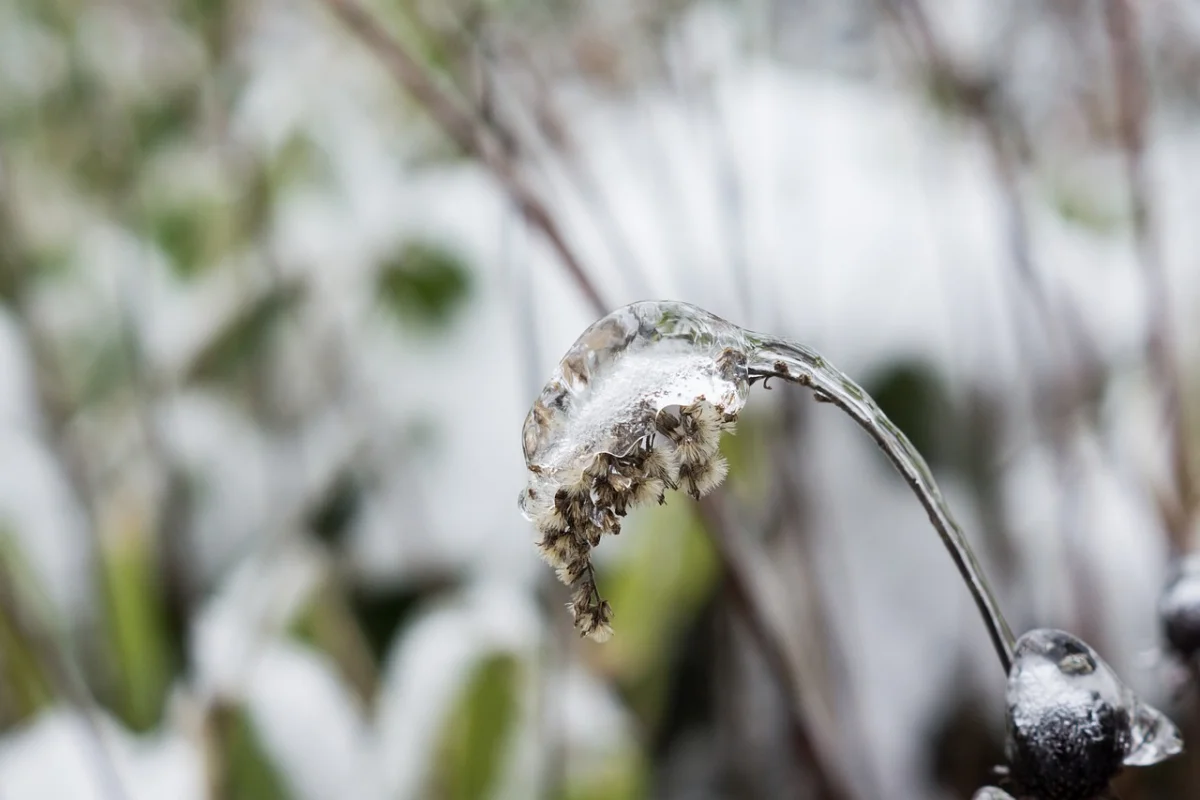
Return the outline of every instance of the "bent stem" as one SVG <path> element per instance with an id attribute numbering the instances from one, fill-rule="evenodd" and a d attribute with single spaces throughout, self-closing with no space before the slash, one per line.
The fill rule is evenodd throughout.
<path id="1" fill-rule="evenodd" d="M 814 389 L 817 399 L 835 404 L 866 430 L 900 473 L 921 502 L 979 609 L 994 647 L 1006 674 L 1011 670 L 1014 656 L 1015 638 L 985 578 L 981 568 L 965 536 L 953 517 L 924 459 L 908 439 L 887 417 L 865 390 L 814 351 L 797 343 L 748 332 L 747 339 L 754 348 L 748 355 L 748 372 L 751 381 L 775 377 Z"/>

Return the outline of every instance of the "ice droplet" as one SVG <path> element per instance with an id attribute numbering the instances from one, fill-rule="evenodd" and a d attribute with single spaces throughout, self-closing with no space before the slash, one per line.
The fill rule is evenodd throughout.
<path id="1" fill-rule="evenodd" d="M 1089 645 L 1070 634 L 1053 629 L 1035 629 L 1019 638 L 1007 687 L 1008 731 L 1006 750 L 1014 779 L 1024 792 L 1046 800 L 1088 800 L 1103 791 L 1122 767 L 1152 765 L 1182 751 L 1182 743 L 1176 726 L 1159 711 L 1141 702 Z"/>

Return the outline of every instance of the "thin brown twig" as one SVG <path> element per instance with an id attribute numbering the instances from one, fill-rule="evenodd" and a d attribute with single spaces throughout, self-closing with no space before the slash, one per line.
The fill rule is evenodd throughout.
<path id="1" fill-rule="evenodd" d="M 416 57 L 412 55 L 401 41 L 387 32 L 374 17 L 355 0 L 321 0 L 385 65 L 399 84 L 416 100 L 457 147 L 474 157 L 490 171 L 530 223 L 543 234 L 589 303 L 602 314 L 611 309 L 587 273 L 556 221 L 538 195 L 489 135 L 489 128 L 441 88 Z"/>
<path id="2" fill-rule="evenodd" d="M 1147 294 L 1146 313 L 1149 327 L 1146 344 L 1147 360 L 1162 393 L 1165 420 L 1170 434 L 1171 464 L 1175 506 L 1163 508 L 1169 543 L 1175 552 L 1187 550 L 1196 497 L 1192 478 L 1182 383 L 1175 359 L 1168 283 L 1159 240 L 1159 224 L 1149 188 L 1149 177 L 1146 162 L 1146 129 L 1149 112 L 1148 83 L 1138 42 L 1136 11 L 1128 0 L 1107 0 L 1104 7 L 1107 32 L 1111 49 L 1118 131 L 1124 151 L 1136 243 Z"/>

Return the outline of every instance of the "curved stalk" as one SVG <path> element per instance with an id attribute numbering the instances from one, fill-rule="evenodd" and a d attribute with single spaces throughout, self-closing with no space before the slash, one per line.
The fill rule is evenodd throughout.
<path id="1" fill-rule="evenodd" d="M 979 609 L 1006 675 L 1013 665 L 1015 638 L 1001 611 L 967 539 L 953 517 L 924 459 L 903 433 L 887 417 L 865 390 L 814 351 L 800 344 L 750 332 L 746 337 L 753 347 L 748 359 L 748 369 L 751 380 L 774 377 L 813 388 L 817 399 L 835 404 L 866 430 L 900 473 L 921 502 Z"/>

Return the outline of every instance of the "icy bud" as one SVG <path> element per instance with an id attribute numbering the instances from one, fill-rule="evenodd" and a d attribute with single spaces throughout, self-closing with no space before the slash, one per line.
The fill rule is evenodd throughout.
<path id="1" fill-rule="evenodd" d="M 1013 796 L 1003 790 L 996 787 L 987 786 L 980 789 L 973 795 L 973 800 L 1014 800 Z"/>
<path id="2" fill-rule="evenodd" d="M 590 554 L 604 535 L 620 533 L 621 518 L 640 503 L 663 502 L 668 491 L 680 489 L 697 498 L 714 489 L 725 477 L 726 463 L 719 453 L 720 435 L 734 424 L 749 394 L 743 330 L 694 306 L 666 301 L 636 303 L 618 310 L 591 325 L 568 350 L 528 414 L 523 427 L 523 446 L 529 477 L 518 501 L 523 514 L 537 526 L 539 551 L 563 582 L 573 587 L 571 609 L 580 634 L 602 641 L 610 635 L 611 610 L 596 590 Z"/>
<path id="3" fill-rule="evenodd" d="M 1200 652 L 1200 553 L 1193 553 L 1182 558 L 1175 568 L 1159 600 L 1158 612 L 1163 633 L 1172 652 L 1185 661 L 1192 659 Z"/>
<path id="4" fill-rule="evenodd" d="M 1101 793 L 1124 766 L 1152 765 L 1182 751 L 1182 743 L 1177 728 L 1164 714 L 1139 701 L 1089 645 L 1069 634 L 1058 630 L 1036 629 L 1019 638 L 1007 686 L 1008 728 L 1006 751 L 1014 780 L 1024 793 L 1045 800 L 1088 800 Z"/>

